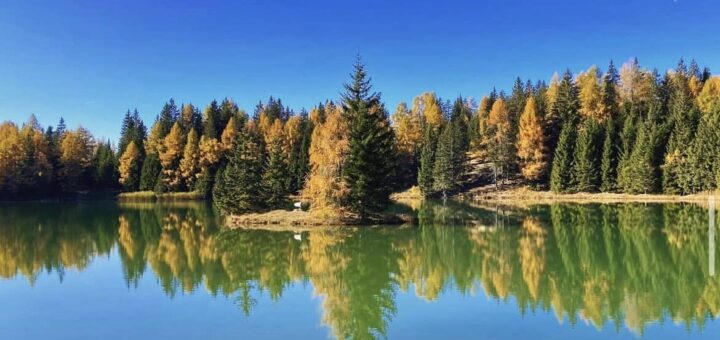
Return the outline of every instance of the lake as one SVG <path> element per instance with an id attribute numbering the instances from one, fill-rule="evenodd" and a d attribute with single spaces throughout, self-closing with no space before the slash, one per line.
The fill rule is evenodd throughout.
<path id="1" fill-rule="evenodd" d="M 278 339 L 375 338 L 406 339 L 548 338 L 569 339 L 647 338 L 651 339 L 720 338 L 720 277 L 716 271 L 716 232 L 710 228 L 708 207 L 690 204 L 562 204 L 521 207 L 480 207 L 448 202 L 444 205 L 427 201 L 396 208 L 415 211 L 420 225 L 353 228 L 330 228 L 300 231 L 227 230 L 211 207 L 203 203 L 170 204 L 72 203 L 0 203 L 0 339 L 96 339 L 103 338 Z"/>

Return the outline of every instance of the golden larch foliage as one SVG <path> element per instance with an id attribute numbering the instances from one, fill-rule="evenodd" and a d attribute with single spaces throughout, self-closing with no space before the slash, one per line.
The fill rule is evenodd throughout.
<path id="1" fill-rule="evenodd" d="M 409 155 L 413 155 L 417 153 L 422 141 L 422 137 L 421 116 L 416 112 L 410 111 L 405 103 L 401 101 L 392 117 L 396 134 L 398 151 L 402 154 Z"/>
<path id="2" fill-rule="evenodd" d="M 596 66 L 593 65 L 585 72 L 578 74 L 576 81 L 579 91 L 580 107 L 580 111 L 583 117 L 595 119 L 597 121 L 601 121 L 605 118 L 602 117 L 601 92 L 601 88 L 599 80 L 599 72 Z"/>
<path id="3" fill-rule="evenodd" d="M 347 122 L 343 119 L 341 110 L 337 109 L 327 113 L 325 122 L 315 127 L 312 134 L 312 139 L 309 152 L 311 169 L 301 196 L 310 201 L 312 210 L 321 211 L 325 209 L 337 209 L 341 207 L 343 199 L 347 196 L 347 189 L 341 177 L 344 159 L 348 149 L 348 131 Z"/>
<path id="4" fill-rule="evenodd" d="M 3 122 L 0 126 L 0 188 L 4 188 L 5 186 L 12 185 L 14 181 L 19 175 L 23 160 L 23 148 L 18 128 L 13 122 Z"/>
<path id="5" fill-rule="evenodd" d="M 238 131 L 237 123 L 235 117 L 231 117 L 221 135 L 220 141 L 223 151 L 227 152 L 233 148 L 233 144 Z"/>
<path id="6" fill-rule="evenodd" d="M 160 123 L 156 122 L 152 127 L 144 144 L 145 146 L 145 150 L 147 155 L 154 154 L 158 154 L 162 146 L 163 141 L 161 136 L 161 132 L 162 126 Z"/>
<path id="7" fill-rule="evenodd" d="M 633 59 L 623 64 L 620 71 L 619 93 L 623 102 L 632 102 L 648 100 L 652 91 L 653 81 L 651 74 L 644 70 L 640 69 L 639 65 L 635 59 Z"/>
<path id="8" fill-rule="evenodd" d="M 413 99 L 413 105 L 412 112 L 423 117 L 425 123 L 434 128 L 439 129 L 444 120 L 443 114 L 439 100 L 434 92 L 425 92 Z"/>
<path id="9" fill-rule="evenodd" d="M 199 172 L 200 164 L 199 142 L 197 133 L 195 129 L 191 129 L 188 135 L 183 154 L 179 167 L 180 177 L 188 188 L 193 188 Z"/>
<path id="10" fill-rule="evenodd" d="M 696 99 L 697 104 L 701 111 L 706 114 L 709 114 L 714 107 L 720 107 L 720 77 L 715 76 L 707 80 L 704 85 L 701 92 L 698 95 Z"/>
<path id="11" fill-rule="evenodd" d="M 199 144 L 200 156 L 199 160 L 201 167 L 209 167 L 218 163 L 221 158 L 223 154 L 223 148 L 221 144 L 217 139 L 213 138 L 209 138 L 205 136 L 201 136 Z"/>
<path id="12" fill-rule="evenodd" d="M 126 148 L 125 151 L 121 156 L 119 160 L 119 182 L 124 185 L 132 175 L 132 171 L 138 168 L 139 163 L 141 154 L 139 149 L 133 140 Z"/>
<path id="13" fill-rule="evenodd" d="M 555 72 L 552 77 L 549 85 L 545 94 L 545 98 L 547 110 L 546 111 L 546 115 L 552 115 L 557 101 L 559 88 L 559 76 L 557 72 Z"/>
<path id="14" fill-rule="evenodd" d="M 522 175 L 530 181 L 538 181 L 543 175 L 547 167 L 547 163 L 545 155 L 546 151 L 545 142 L 545 138 L 535 99 L 531 97 L 526 104 L 523 113 L 520 118 L 517 145 L 517 154 L 520 162 Z"/>

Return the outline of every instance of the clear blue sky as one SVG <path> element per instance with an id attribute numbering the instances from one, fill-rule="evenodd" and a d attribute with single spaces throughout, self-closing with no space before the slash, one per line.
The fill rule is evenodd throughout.
<path id="1" fill-rule="evenodd" d="M 204 107 L 213 98 L 231 97 L 250 113 L 258 101 L 273 94 L 295 109 L 307 108 L 324 99 L 337 98 L 357 53 L 361 54 L 376 85 L 391 112 L 399 101 L 409 101 L 422 91 L 433 90 L 446 99 L 461 95 L 479 98 L 493 87 L 509 89 L 515 77 L 548 79 L 555 70 L 571 69 L 574 73 L 595 63 L 603 69 L 612 58 L 618 65 L 635 55 L 643 66 L 671 69 L 680 57 L 692 58 L 716 71 L 720 70 L 720 27 L 717 23 L 720 2 L 708 0 L 553 0 L 437 1 L 366 0 L 360 1 L 238 1 L 234 4 L 218 1 L 0 1 L 0 120 L 24 121 L 30 113 L 35 113 L 43 125 L 56 123 L 61 114 L 71 128 L 81 123 L 99 137 L 118 138 L 121 117 L 127 109 L 137 107 L 149 125 L 169 97 Z"/>

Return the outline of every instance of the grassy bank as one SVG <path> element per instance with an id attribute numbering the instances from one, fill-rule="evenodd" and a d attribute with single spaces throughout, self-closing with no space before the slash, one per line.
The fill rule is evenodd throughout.
<path id="1" fill-rule="evenodd" d="M 194 201 L 203 200 L 204 196 L 200 193 L 196 192 L 178 192 L 158 194 L 152 191 L 142 191 L 138 192 L 132 192 L 122 193 L 118 195 L 118 200 L 122 202 L 153 202 L 160 201 L 164 202 L 183 201 Z"/>
<path id="2" fill-rule="evenodd" d="M 275 210 L 262 213 L 251 213 L 240 215 L 231 215 L 226 217 L 226 226 L 233 228 L 243 228 L 283 230 L 296 230 L 303 227 L 379 225 L 384 224 L 389 224 L 396 225 L 408 223 L 412 223 L 414 219 L 411 215 L 399 213 L 383 213 L 375 214 L 362 218 L 354 215 L 328 211 L 314 212 L 296 210 L 292 211 L 280 210 Z"/>
<path id="3" fill-rule="evenodd" d="M 542 191 L 534 190 L 528 187 L 522 186 L 495 190 L 494 187 L 475 188 L 457 196 L 460 198 L 478 202 L 490 202 L 524 204 L 535 204 L 559 202 L 572 203 L 612 203 L 635 202 L 654 202 L 661 203 L 684 202 L 703 202 L 707 201 L 709 196 L 713 195 L 718 196 L 718 192 L 712 193 L 702 193 L 690 195 L 643 194 L 607 193 L 578 193 L 560 194 L 547 191 Z"/>

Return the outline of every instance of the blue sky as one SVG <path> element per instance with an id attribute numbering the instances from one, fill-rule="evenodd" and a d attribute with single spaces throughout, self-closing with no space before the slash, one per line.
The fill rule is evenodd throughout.
<path id="1" fill-rule="evenodd" d="M 692 58 L 715 71 L 720 70 L 720 29 L 716 22 L 720 9 L 719 1 L 685 0 L 603 0 L 565 1 L 544 0 L 449 1 L 237 1 L 233 3 L 217 1 L 0 1 L 0 120 L 24 121 L 33 112 L 43 125 L 55 124 L 62 115 L 71 128 L 82 124 L 99 137 L 117 139 L 122 116 L 127 109 L 137 107 L 149 125 L 169 97 L 203 107 L 213 98 L 231 97 L 250 113 L 257 102 L 273 94 L 295 109 L 307 108 L 324 99 L 337 99 L 357 53 L 361 54 L 376 85 L 391 112 L 399 101 L 408 101 L 421 92 L 431 90 L 448 99 L 461 95 L 479 98 L 495 87 L 509 90 L 515 77 L 548 80 L 554 71 L 570 68 L 574 73 L 595 64 L 604 69 L 612 58 L 618 65 L 635 55 L 643 66 L 671 69 L 680 57 Z"/>

